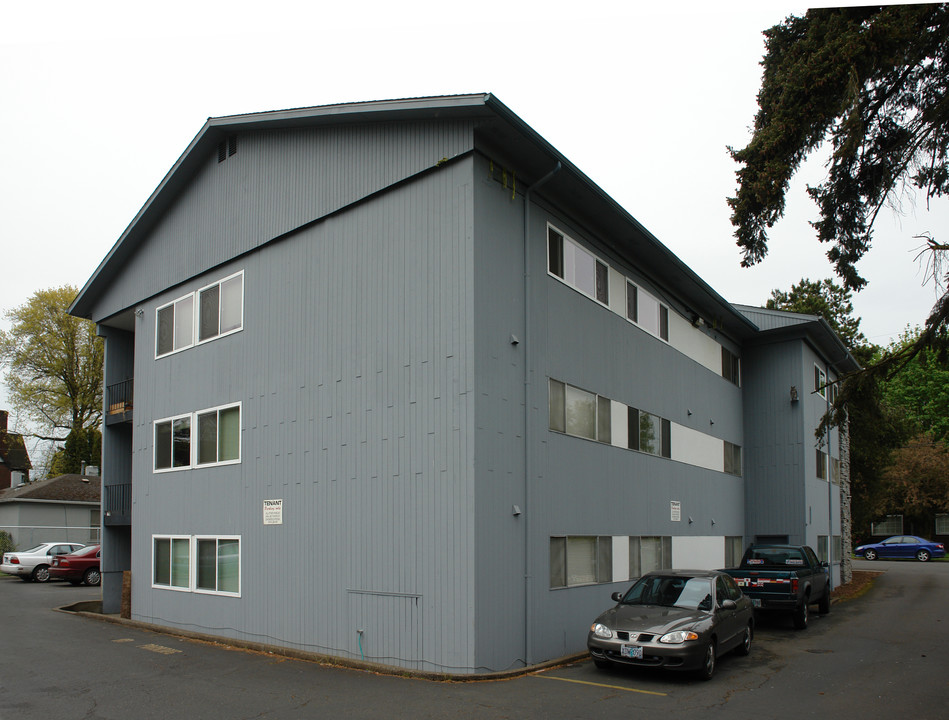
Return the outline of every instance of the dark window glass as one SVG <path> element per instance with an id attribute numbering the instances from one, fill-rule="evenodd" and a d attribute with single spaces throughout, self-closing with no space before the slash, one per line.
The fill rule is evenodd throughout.
<path id="1" fill-rule="evenodd" d="M 170 539 L 164 538 L 156 538 L 154 542 L 154 566 L 155 570 L 154 583 L 162 585 L 170 585 L 171 576 L 170 547 Z"/>
<path id="2" fill-rule="evenodd" d="M 661 339 L 668 341 L 669 337 L 669 325 L 668 308 L 661 305 L 659 307 L 659 335 Z"/>
<path id="3" fill-rule="evenodd" d="M 166 469 L 171 467 L 172 444 L 171 439 L 171 422 L 157 423 L 155 429 L 155 469 Z"/>
<path id="4" fill-rule="evenodd" d="M 627 318 L 634 322 L 638 322 L 638 288 L 634 285 L 630 283 L 627 283 Z"/>
<path id="5" fill-rule="evenodd" d="M 198 464 L 217 463 L 218 417 L 216 411 L 199 415 L 197 420 L 198 426 Z"/>
<path id="6" fill-rule="evenodd" d="M 563 236 L 552 229 L 548 227 L 548 253 L 549 271 L 560 278 L 564 278 L 563 257 Z"/>
<path id="7" fill-rule="evenodd" d="M 197 540 L 197 573 L 196 584 L 198 588 L 213 591 L 217 590 L 217 541 L 213 539 Z"/>
<path id="8" fill-rule="evenodd" d="M 566 587 L 566 537 L 550 537 L 550 587 L 555 588 Z"/>
<path id="9" fill-rule="evenodd" d="M 174 349 L 174 305 L 170 305 L 159 310 L 157 314 L 158 329 L 157 330 L 157 355 L 161 355 L 169 353 Z"/>
<path id="10" fill-rule="evenodd" d="M 596 298 L 600 303 L 609 304 L 608 277 L 608 270 L 605 264 L 598 262 L 596 264 Z"/>
<path id="11" fill-rule="evenodd" d="M 199 340 L 206 340 L 214 337 L 219 334 L 219 317 L 220 295 L 220 285 L 215 285 L 200 292 L 199 323 Z"/>
<path id="12" fill-rule="evenodd" d="M 600 536 L 597 540 L 597 570 L 596 581 L 600 583 L 612 582 L 612 536 Z"/>
<path id="13" fill-rule="evenodd" d="M 173 430 L 172 467 L 188 467 L 191 463 L 191 450 L 190 446 L 191 440 L 190 418 L 183 418 L 172 421 Z"/>
<path id="14" fill-rule="evenodd" d="M 671 458 L 671 424 L 669 420 L 665 419 L 661 419 L 661 456 L 667 458 Z"/>
<path id="15" fill-rule="evenodd" d="M 609 399 L 597 395 L 597 440 L 607 444 L 611 443 L 611 404 Z"/>
<path id="16" fill-rule="evenodd" d="M 628 407 L 628 445 L 631 450 L 640 450 L 640 444 L 639 411 L 632 407 Z"/>
<path id="17" fill-rule="evenodd" d="M 549 426 L 551 430 L 562 432 L 566 432 L 565 417 L 565 389 L 564 384 L 558 381 L 551 379 L 549 383 Z"/>

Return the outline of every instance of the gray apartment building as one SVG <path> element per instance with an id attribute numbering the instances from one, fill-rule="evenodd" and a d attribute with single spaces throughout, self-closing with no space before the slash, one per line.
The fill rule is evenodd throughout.
<path id="1" fill-rule="evenodd" d="M 131 617 L 158 625 L 422 670 L 468 674 L 522 667 L 582 650 L 589 622 L 630 579 L 656 567 L 722 567 L 735 561 L 750 541 L 779 538 L 820 548 L 840 579 L 841 489 L 847 486 L 846 440 L 836 429 L 821 441 L 814 434 L 837 377 L 857 364 L 819 318 L 730 305 L 568 160 L 492 95 L 477 94 L 328 106 L 209 119 L 84 286 L 70 312 L 94 320 L 105 340 L 106 422 L 103 435 L 103 603 L 106 613 L 119 610 L 124 570 L 131 573 Z"/>

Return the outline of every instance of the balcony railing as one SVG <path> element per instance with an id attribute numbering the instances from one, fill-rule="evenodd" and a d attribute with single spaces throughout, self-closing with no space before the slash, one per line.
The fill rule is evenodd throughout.
<path id="1" fill-rule="evenodd" d="M 132 419 L 134 379 L 128 379 L 117 383 L 108 385 L 106 389 L 107 408 L 106 425 L 118 422 L 130 422 Z"/>
<path id="2" fill-rule="evenodd" d="M 131 482 L 113 485 L 106 485 L 102 488 L 104 493 L 103 517 L 105 525 L 129 525 L 131 521 L 131 506 L 132 486 Z"/>

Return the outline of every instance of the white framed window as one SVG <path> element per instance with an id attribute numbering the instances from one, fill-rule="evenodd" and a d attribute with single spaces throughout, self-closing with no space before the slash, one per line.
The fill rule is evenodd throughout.
<path id="1" fill-rule="evenodd" d="M 162 587 L 170 589 L 186 591 L 191 590 L 191 541 L 190 536 L 170 535 L 168 536 L 153 536 L 153 562 L 152 583 L 153 587 Z"/>
<path id="2" fill-rule="evenodd" d="M 154 423 L 154 471 L 166 471 L 186 468 L 191 466 L 191 424 L 192 416 L 188 414 L 159 420 Z"/>
<path id="3" fill-rule="evenodd" d="M 153 535 L 152 576 L 152 587 L 179 591 L 239 597 L 241 571 L 240 536 L 184 535 Z"/>
<path id="4" fill-rule="evenodd" d="M 243 270 L 156 308 L 156 359 L 242 330 L 243 326 Z"/>
<path id="5" fill-rule="evenodd" d="M 239 596 L 241 571 L 240 536 L 195 536 L 195 592 Z"/>
<path id="6" fill-rule="evenodd" d="M 241 402 L 182 415 L 157 420 L 154 424 L 153 468 L 155 472 L 165 472 L 181 470 L 190 468 L 241 463 Z"/>
<path id="7" fill-rule="evenodd" d="M 204 342 L 242 330 L 243 314 L 243 270 L 237 273 L 198 291 L 198 343 Z"/>
<path id="8" fill-rule="evenodd" d="M 550 585 L 552 589 L 573 586 L 612 582 L 612 536 L 555 536 L 550 538 Z"/>
<path id="9" fill-rule="evenodd" d="M 194 345 L 194 292 L 160 307 L 156 311 L 156 358 L 186 349 Z"/>
<path id="10" fill-rule="evenodd" d="M 196 413 L 197 435 L 196 465 L 227 464 L 240 462 L 240 418 L 241 408 L 239 404 L 220 407 Z"/>
<path id="11" fill-rule="evenodd" d="M 814 371 L 815 384 L 814 391 L 821 397 L 826 398 L 826 391 L 827 381 L 826 374 L 823 369 L 816 365 L 815 364 Z"/>

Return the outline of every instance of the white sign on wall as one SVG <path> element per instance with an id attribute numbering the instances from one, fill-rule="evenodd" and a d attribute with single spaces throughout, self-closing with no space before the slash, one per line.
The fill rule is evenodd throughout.
<path id="1" fill-rule="evenodd" d="M 283 499 L 273 499 L 269 500 L 263 500 L 263 525 L 281 525 L 283 522 L 282 518 L 283 504 Z"/>
<path id="2" fill-rule="evenodd" d="M 681 521 L 681 501 L 670 501 L 670 505 L 671 521 L 676 522 Z"/>

